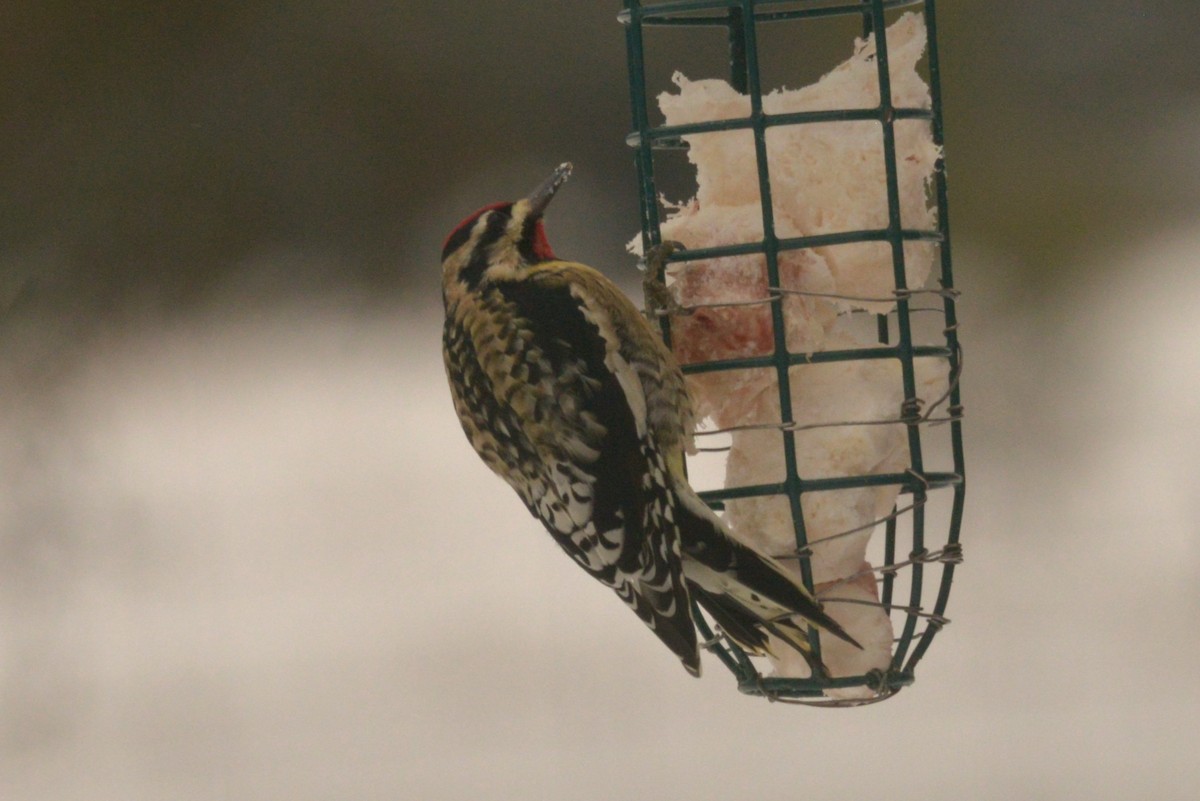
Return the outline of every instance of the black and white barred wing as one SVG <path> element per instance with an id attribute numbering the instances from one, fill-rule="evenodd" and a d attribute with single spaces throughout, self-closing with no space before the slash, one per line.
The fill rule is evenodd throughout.
<path id="1" fill-rule="evenodd" d="M 563 550 L 598 580 L 611 587 L 695 673 L 699 671 L 699 659 L 687 588 L 681 572 L 678 529 L 669 511 L 674 505 L 663 456 L 646 428 L 646 403 L 637 374 L 605 336 L 606 323 L 562 274 L 547 271 L 531 280 L 494 284 L 478 296 L 470 330 L 448 318 L 445 343 L 453 394 L 469 438 L 484 460 L 513 486 L 532 513 L 543 522 Z"/>

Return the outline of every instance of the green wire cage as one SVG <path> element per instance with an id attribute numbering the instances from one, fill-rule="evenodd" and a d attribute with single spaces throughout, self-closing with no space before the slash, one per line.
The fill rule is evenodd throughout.
<path id="1" fill-rule="evenodd" d="M 885 699 L 913 682 L 915 668 L 943 626 L 955 565 L 962 560 L 959 539 L 965 489 L 959 382 L 962 360 L 957 330 L 956 297 L 951 268 L 935 2 L 931 0 L 682 0 L 653 3 L 625 0 L 619 19 L 625 31 L 633 128 L 626 141 L 635 151 L 644 250 L 661 243 L 664 211 L 655 177 L 656 155 L 687 147 L 683 137 L 733 130 L 752 132 L 763 231 L 761 241 L 729 243 L 677 252 L 668 259 L 684 269 L 690 263 L 741 254 L 761 254 L 765 263 L 773 347 L 764 355 L 693 362 L 684 365 L 687 375 L 753 369 L 772 371 L 779 396 L 779 439 L 785 471 L 782 481 L 726 487 L 702 492 L 701 497 L 718 511 L 733 499 L 774 496 L 788 499 L 795 540 L 795 553 L 775 555 L 799 561 L 801 578 L 813 590 L 812 550 L 804 521 L 805 504 L 817 492 L 888 485 L 899 489 L 890 513 L 871 521 L 871 570 L 878 604 L 885 612 L 894 632 L 889 665 L 852 676 L 789 678 L 767 675 L 769 666 L 746 653 L 694 610 L 707 646 L 734 675 L 742 692 L 777 700 L 818 705 L 852 705 Z M 887 36 L 875 36 L 875 60 L 879 101 L 875 107 L 766 114 L 760 67 L 760 30 L 765 26 L 797 26 L 827 17 L 859 17 L 864 38 L 885 30 L 889 17 L 907 8 L 922 11 L 927 39 L 925 66 L 930 100 L 929 107 L 898 107 L 893 103 Z M 792 237 L 779 236 L 774 219 L 767 136 L 771 128 L 847 121 L 876 123 L 881 135 L 888 217 L 883 227 Z M 792 415 L 797 365 L 884 359 L 898 365 L 904 400 L 887 423 L 902 427 L 908 450 L 905 469 L 832 477 L 807 477 L 798 469 L 799 427 Z M 894 277 L 888 313 L 871 313 L 874 346 L 795 352 L 785 337 L 780 258 L 785 252 L 867 242 L 889 248 Z M 749 99 L 749 116 L 676 125 L 652 125 L 646 66 L 651 28 L 669 28 L 678 35 L 718 28 L 728 40 L 728 85 Z M 929 230 L 902 226 L 895 127 L 902 120 L 926 121 L 939 155 L 926 190 L 937 221 Z M 926 241 L 935 247 L 931 287 L 907 286 L 905 242 Z M 944 394 L 931 402 L 919 400 L 915 359 L 943 359 L 947 376 Z M 665 340 L 671 343 L 674 314 L 658 310 Z M 847 688 L 858 688 L 854 697 L 830 697 Z M 819 638 L 810 630 L 810 638 L 819 655 Z M 824 595 L 828 609 L 837 600 Z"/>

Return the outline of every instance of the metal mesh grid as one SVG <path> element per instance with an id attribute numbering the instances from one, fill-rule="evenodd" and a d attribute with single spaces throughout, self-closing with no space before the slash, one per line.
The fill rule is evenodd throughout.
<path id="1" fill-rule="evenodd" d="M 713 631 L 696 608 L 697 622 L 711 649 L 736 677 L 740 691 L 779 700 L 818 705 L 853 705 L 884 699 L 913 682 L 914 669 L 943 625 L 955 565 L 962 559 L 959 538 L 965 489 L 959 384 L 961 359 L 952 275 L 944 160 L 936 162 L 933 188 L 937 212 L 936 230 L 910 230 L 901 225 L 894 124 L 903 119 L 929 120 L 935 146 L 943 146 L 935 0 L 807 0 L 682 0 L 650 4 L 626 0 L 618 19 L 625 26 L 633 129 L 626 142 L 636 151 L 643 248 L 660 243 L 660 211 L 654 173 L 654 151 L 685 147 L 681 135 L 746 128 L 753 132 L 764 235 L 760 242 L 694 249 L 673 254 L 670 261 L 691 261 L 751 253 L 765 255 L 773 331 L 773 353 L 759 357 L 721 360 L 685 365 L 685 374 L 755 368 L 774 369 L 780 400 L 782 443 L 786 476 L 782 482 L 704 491 L 700 496 L 717 510 L 729 499 L 779 495 L 789 499 L 797 551 L 782 558 L 799 558 L 803 581 L 813 589 L 809 547 L 802 511 L 806 496 L 814 492 L 883 485 L 900 487 L 893 513 L 870 525 L 883 525 L 882 554 L 874 564 L 880 605 L 888 611 L 896 636 L 888 669 L 851 677 L 794 679 L 765 677 L 757 663 L 733 642 Z M 757 32 L 761 24 L 802 24 L 818 17 L 861 15 L 864 35 L 885 30 L 887 10 L 920 5 L 927 29 L 930 109 L 893 106 L 886 36 L 877 36 L 876 57 L 880 104 L 874 107 L 768 115 L 763 112 Z M 769 127 L 853 120 L 878 121 L 883 137 L 888 213 L 886 228 L 787 238 L 775 235 L 765 132 Z M 910 462 L 904 472 L 807 479 L 798 472 L 793 414 L 791 368 L 797 365 L 862 359 L 890 359 L 899 362 L 905 399 L 895 419 L 885 422 L 905 425 Z M 895 311 L 877 317 L 877 347 L 804 353 L 790 352 L 786 343 L 778 255 L 782 251 L 861 242 L 888 242 L 894 270 Z M 647 105 L 644 28 L 653 26 L 724 27 L 728 35 L 731 86 L 751 99 L 750 117 L 672 126 L 652 126 Z M 941 261 L 937 288 L 907 287 L 903 242 L 923 239 L 937 244 Z M 949 390 L 941 399 L 923 406 L 917 398 L 914 358 L 935 356 L 949 363 Z M 948 427 L 949 470 L 926 469 L 930 428 Z M 916 344 L 912 316 L 920 312 L 938 317 L 937 344 Z M 853 700 L 822 698 L 826 688 L 870 687 L 870 697 Z M 945 521 L 935 530 L 926 515 L 933 499 L 942 499 Z M 670 318 L 662 314 L 663 337 L 670 343 Z M 935 299 L 936 306 L 914 307 L 916 299 Z M 863 425 L 860 420 L 834 425 Z"/>

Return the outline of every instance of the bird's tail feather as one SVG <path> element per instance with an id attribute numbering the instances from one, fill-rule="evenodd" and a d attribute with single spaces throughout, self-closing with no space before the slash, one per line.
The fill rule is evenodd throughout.
<path id="1" fill-rule="evenodd" d="M 825 612 L 821 603 L 776 562 L 741 543 L 733 541 L 732 546 L 736 554 L 734 574 L 754 594 L 761 594 L 775 601 L 793 615 L 798 615 L 814 625 L 857 647 L 862 648 L 836 621 Z"/>
<path id="2" fill-rule="evenodd" d="M 768 634 L 773 634 L 803 656 L 815 675 L 828 675 L 828 670 L 816 656 L 808 637 L 807 629 L 786 618 L 766 621 L 740 604 L 730 596 L 712 594 L 693 586 L 693 594 L 698 602 L 725 634 L 746 652 L 755 655 L 780 655 L 773 650 Z"/>
<path id="3" fill-rule="evenodd" d="M 801 584 L 773 560 L 732 537 L 724 525 L 696 496 L 691 503 L 685 501 L 681 524 L 684 573 L 691 585 L 694 597 L 732 639 L 749 652 L 761 654 L 769 650 L 768 633 L 775 635 L 813 662 L 805 621 L 857 647 L 862 646 L 824 611 L 819 601 Z"/>
<path id="4" fill-rule="evenodd" d="M 732 639 L 747 652 L 758 655 L 767 654 L 768 642 L 765 632 L 758 625 L 759 621 L 743 607 L 732 600 L 727 595 L 710 593 L 697 585 L 693 584 L 691 590 L 693 597 L 728 637 Z"/>

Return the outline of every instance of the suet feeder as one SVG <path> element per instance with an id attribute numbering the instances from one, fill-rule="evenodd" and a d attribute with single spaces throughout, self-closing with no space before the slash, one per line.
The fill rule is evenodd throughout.
<path id="1" fill-rule="evenodd" d="M 651 3 L 626 0 L 619 16 L 626 37 L 633 130 L 626 139 L 636 156 L 643 251 L 662 242 L 672 209 L 662 202 L 655 176 L 655 155 L 695 145 L 700 137 L 737 131 L 745 146 L 746 179 L 757 185 L 756 241 L 710 241 L 670 255 L 672 280 L 697 265 L 717 274 L 735 258 L 753 259 L 765 272 L 762 297 L 724 302 L 717 298 L 672 309 L 655 308 L 665 339 L 679 351 L 688 316 L 701 308 L 748 306 L 758 310 L 765 338 L 760 352 L 732 354 L 711 349 L 705 358 L 680 358 L 691 382 L 753 372 L 770 378 L 772 419 L 726 421 L 697 436 L 701 451 L 736 449 L 737 437 L 751 431 L 769 438 L 780 473 L 767 481 L 737 482 L 729 467 L 725 486 L 700 492 L 703 499 L 730 519 L 733 505 L 759 499 L 777 504 L 790 526 L 786 550 L 772 554 L 793 567 L 833 615 L 853 604 L 872 607 L 885 621 L 888 640 L 880 664 L 851 676 L 831 665 L 830 675 L 789 676 L 787 670 L 746 653 L 694 610 L 708 647 L 735 676 L 740 691 L 778 701 L 837 706 L 867 703 L 887 698 L 913 682 L 916 667 L 943 626 L 955 566 L 961 559 L 960 534 L 965 488 L 959 379 L 962 367 L 951 266 L 935 0 L 685 0 Z M 868 126 L 880 157 L 877 224 L 834 230 L 791 229 L 781 224 L 780 194 L 796 190 L 771 174 L 780 167 L 773 148 L 789 130 L 832 124 Z M 859 54 L 874 73 L 873 106 L 775 111 L 761 79 L 760 32 L 767 26 L 802 26 L 833 17 L 857 17 L 873 51 Z M 651 124 L 646 62 L 656 28 L 673 28 L 680 35 L 720 30 L 728 40 L 728 87 L 747 103 L 748 113 L 676 124 Z M 894 403 L 883 416 L 812 420 L 804 415 L 810 375 L 823 364 L 894 377 Z M 813 431 L 859 432 L 882 429 L 894 431 L 899 457 L 874 469 L 813 475 L 805 469 Z M 878 248 L 887 289 L 860 295 L 795 283 L 795 259 L 823 259 L 836 248 Z M 927 46 L 924 62 L 928 101 L 910 106 L 894 102 L 887 24 L 904 10 L 921 11 Z M 885 512 L 838 531 L 813 531 L 814 510 L 841 492 L 887 489 Z M 926 225 L 912 226 L 902 208 L 907 156 L 896 140 L 899 126 L 920 127 L 931 143 L 930 174 L 917 182 Z M 870 341 L 854 342 L 834 336 L 798 341 L 789 334 L 789 303 L 825 303 L 830 326 L 858 326 Z M 862 543 L 862 567 L 833 581 L 813 570 L 821 547 L 856 536 Z M 914 282 L 914 248 L 928 254 L 930 276 Z M 930 364 L 938 364 L 939 390 L 922 390 L 921 376 Z M 865 584 L 869 596 L 848 590 Z M 731 520 L 738 535 L 754 537 Z M 813 630 L 810 635 L 818 652 L 822 643 Z M 740 319 L 729 314 L 716 324 Z"/>

